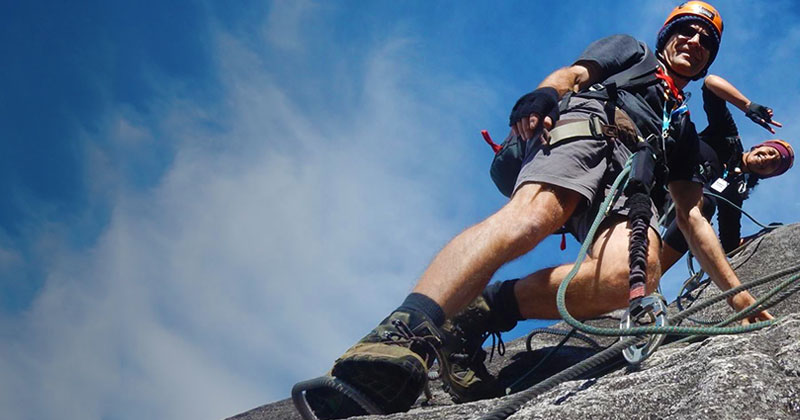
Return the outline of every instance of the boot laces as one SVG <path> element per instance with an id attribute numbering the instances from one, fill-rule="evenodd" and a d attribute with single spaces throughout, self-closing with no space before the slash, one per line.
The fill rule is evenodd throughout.
<path id="1" fill-rule="evenodd" d="M 496 351 L 498 355 L 503 356 L 506 350 L 505 344 L 499 331 L 484 331 L 480 336 L 480 341 L 473 350 L 467 341 L 463 342 L 463 352 L 454 353 L 450 355 L 450 359 L 457 362 L 467 361 L 472 362 L 481 354 L 483 342 L 490 336 L 492 337 L 492 346 L 488 361 L 491 362 Z M 460 336 L 465 337 L 467 334 L 461 326 L 456 326 L 455 329 Z M 480 363 L 484 360 L 481 358 Z"/>
<path id="2" fill-rule="evenodd" d="M 431 366 L 434 360 L 438 355 L 441 342 L 438 338 L 433 335 L 416 335 L 406 323 L 398 319 L 394 319 L 391 324 L 395 327 L 395 331 L 387 332 L 384 336 L 394 344 L 407 346 L 414 351 L 424 356 L 426 365 Z"/>
<path id="3" fill-rule="evenodd" d="M 495 353 L 495 349 L 497 349 L 497 355 L 502 356 L 506 353 L 506 348 L 500 332 L 496 331 L 487 331 L 481 335 L 483 342 L 490 336 L 492 337 L 492 347 L 489 359 L 489 363 L 493 360 L 493 356 Z"/>

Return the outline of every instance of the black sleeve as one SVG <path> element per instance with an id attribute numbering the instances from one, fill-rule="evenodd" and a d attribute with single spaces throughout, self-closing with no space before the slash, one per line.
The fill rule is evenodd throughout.
<path id="1" fill-rule="evenodd" d="M 717 152 L 723 162 L 727 162 L 728 158 L 731 154 L 729 138 L 738 136 L 738 129 L 725 101 L 720 98 L 704 85 L 702 89 L 703 101 L 703 105 L 709 124 L 699 135 Z"/>
<path id="2" fill-rule="evenodd" d="M 703 105 L 708 121 L 709 125 L 706 130 L 710 130 L 716 135 L 726 137 L 738 136 L 738 129 L 725 101 L 714 93 L 704 85 L 702 86 Z"/>
<path id="3" fill-rule="evenodd" d="M 741 235 L 741 212 L 727 203 L 720 200 L 718 211 L 718 226 L 721 244 L 726 253 L 731 251 L 738 247 Z M 741 208 L 743 200 L 736 190 L 735 185 L 731 185 L 723 192 L 722 196 Z"/>
<path id="4" fill-rule="evenodd" d="M 599 79 L 601 81 L 630 67 L 640 61 L 646 52 L 644 46 L 636 39 L 628 35 L 614 35 L 598 40 L 589 45 L 575 62 L 585 61 L 589 61 L 597 64 L 600 70 Z"/>

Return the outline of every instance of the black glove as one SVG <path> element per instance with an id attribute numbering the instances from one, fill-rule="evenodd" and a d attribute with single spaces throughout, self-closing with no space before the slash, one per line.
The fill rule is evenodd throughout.
<path id="1" fill-rule="evenodd" d="M 553 87 L 542 87 L 524 95 L 518 100 L 512 109 L 509 126 L 513 126 L 522 119 L 532 114 L 537 114 L 542 118 L 548 115 L 554 123 L 558 120 L 559 114 L 558 104 L 559 100 L 558 92 Z"/>
<path id="2" fill-rule="evenodd" d="M 751 102 L 745 115 L 752 120 L 752 121 L 768 130 L 772 131 L 771 127 L 767 124 L 771 121 L 770 111 L 771 113 L 772 109 L 754 102 Z"/>

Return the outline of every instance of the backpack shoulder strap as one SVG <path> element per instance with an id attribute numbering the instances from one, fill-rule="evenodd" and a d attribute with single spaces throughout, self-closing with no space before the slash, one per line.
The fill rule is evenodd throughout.
<path id="1" fill-rule="evenodd" d="M 639 41 L 639 45 L 643 48 L 644 53 L 639 60 L 628 68 L 609 77 L 601 83 L 598 83 L 579 93 L 577 95 L 581 97 L 599 99 L 606 103 L 605 110 L 611 124 L 614 124 L 614 120 L 615 114 L 614 109 L 617 105 L 618 91 L 623 90 L 630 91 L 657 83 L 656 70 L 658 69 L 659 63 L 655 55 L 644 42 Z"/>
<path id="2" fill-rule="evenodd" d="M 641 86 L 648 85 L 657 81 L 655 74 L 659 64 L 655 55 L 645 43 L 639 42 L 644 50 L 644 55 L 639 61 L 627 69 L 620 72 L 606 79 L 602 84 L 604 86 L 615 84 L 617 89 L 632 89 Z"/>

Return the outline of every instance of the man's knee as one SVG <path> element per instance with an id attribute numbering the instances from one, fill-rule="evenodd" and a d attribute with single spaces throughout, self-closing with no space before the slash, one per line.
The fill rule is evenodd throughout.
<path id="1" fill-rule="evenodd" d="M 573 191 L 548 184 L 532 183 L 527 183 L 519 187 L 510 200 L 497 214 L 505 224 L 510 224 L 513 228 L 508 232 L 517 240 L 528 241 L 532 240 L 539 241 L 559 228 L 564 224 L 574 211 L 581 199 L 580 195 Z"/>

